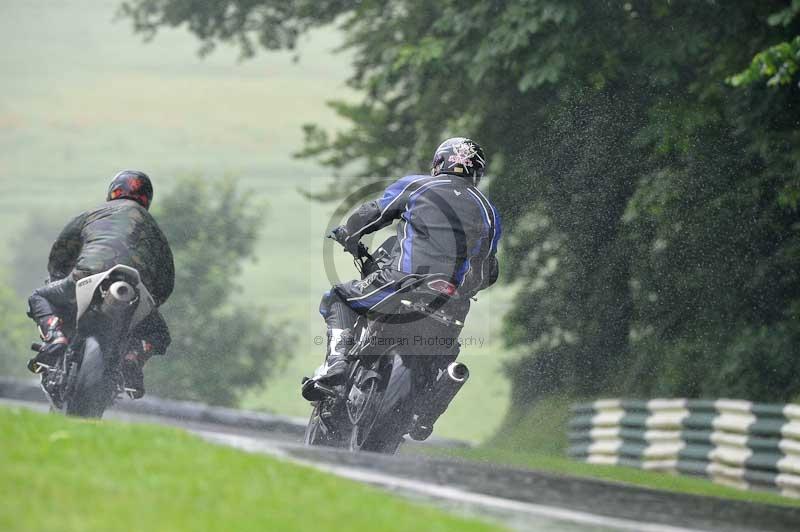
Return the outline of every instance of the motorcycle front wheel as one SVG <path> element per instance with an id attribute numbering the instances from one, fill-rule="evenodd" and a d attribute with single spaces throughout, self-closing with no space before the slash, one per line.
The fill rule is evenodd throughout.
<path id="1" fill-rule="evenodd" d="M 304 444 L 307 446 L 318 446 L 337 447 L 341 446 L 340 438 L 337 433 L 338 425 L 329 420 L 326 422 L 321 419 L 323 408 L 322 402 L 317 402 L 314 405 L 304 436 Z"/>
<path id="2" fill-rule="evenodd" d="M 323 430 L 321 427 L 321 421 L 319 416 L 320 408 L 318 402 L 313 409 L 306 428 L 304 436 L 304 441 L 305 445 L 310 446 L 321 445 L 321 439 Z"/>
<path id="3" fill-rule="evenodd" d="M 381 399 L 381 394 L 377 392 L 378 384 L 378 379 L 369 379 L 365 384 L 362 391 L 363 397 L 358 405 L 347 404 L 348 417 L 352 427 L 349 442 L 349 451 L 356 452 L 362 449 L 369 437 L 376 420 Z"/>

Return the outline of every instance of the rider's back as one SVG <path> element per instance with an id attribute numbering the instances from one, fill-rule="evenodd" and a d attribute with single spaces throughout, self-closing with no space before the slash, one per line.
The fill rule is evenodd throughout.
<path id="1" fill-rule="evenodd" d="M 395 268 L 403 272 L 423 274 L 432 273 L 449 275 L 468 292 L 480 285 L 484 262 L 493 254 L 499 234 L 499 218 L 491 202 L 476 188 L 458 176 L 440 175 L 435 177 L 427 176 L 409 176 L 400 180 L 397 185 L 404 184 L 405 190 L 397 192 L 402 196 L 403 210 L 397 230 L 397 243 L 392 252 Z M 389 205 L 386 196 L 380 202 Z"/>
<path id="2" fill-rule="evenodd" d="M 156 222 L 147 210 L 133 200 L 121 199 L 107 202 L 94 209 L 84 212 L 69 223 L 51 249 L 48 271 L 52 277 L 62 277 L 72 270 L 76 279 L 104 271 L 118 264 L 130 266 L 138 270 L 145 285 L 160 305 L 171 295 L 174 283 L 174 267 L 172 254 L 166 238 Z"/>

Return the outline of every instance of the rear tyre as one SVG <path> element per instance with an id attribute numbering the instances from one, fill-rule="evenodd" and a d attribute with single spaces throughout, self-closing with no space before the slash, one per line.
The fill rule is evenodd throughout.
<path id="1" fill-rule="evenodd" d="M 404 440 L 403 436 L 407 433 L 410 424 L 413 417 L 412 402 L 408 401 L 397 405 L 393 412 L 383 416 L 379 421 L 375 423 L 360 450 L 376 452 L 384 454 L 395 454 L 400 445 Z"/>
<path id="2" fill-rule="evenodd" d="M 107 367 L 100 346 L 95 337 L 89 337 L 84 342 L 82 360 L 75 381 L 74 387 L 68 391 L 68 398 L 65 402 L 65 413 L 72 416 L 100 418 L 111 401 L 113 394 L 113 384 L 107 374 Z"/>
<path id="3" fill-rule="evenodd" d="M 376 406 L 375 418 L 368 433 L 364 435 L 361 450 L 393 455 L 403 441 L 403 437 L 407 432 L 413 417 L 414 378 L 412 368 L 405 364 L 401 356 L 396 354 L 390 359 L 392 364 L 385 388 L 379 396 L 379 400 Z"/>

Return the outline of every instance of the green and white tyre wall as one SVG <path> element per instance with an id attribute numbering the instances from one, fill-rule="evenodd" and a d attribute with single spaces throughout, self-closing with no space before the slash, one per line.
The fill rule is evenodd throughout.
<path id="1" fill-rule="evenodd" d="M 716 482 L 744 489 L 764 489 L 775 490 L 787 496 L 800 498 L 800 404 L 764 404 L 738 400 L 715 400 L 657 399 L 646 401 L 607 399 L 574 406 L 569 428 L 570 445 L 568 452 L 571 457 L 595 464 L 631 466 L 649 470 L 705 476 Z"/>

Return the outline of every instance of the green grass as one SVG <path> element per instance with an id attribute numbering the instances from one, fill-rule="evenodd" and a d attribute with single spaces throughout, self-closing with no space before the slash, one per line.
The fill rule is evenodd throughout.
<path id="1" fill-rule="evenodd" d="M 486 443 L 488 447 L 498 448 L 508 450 L 518 450 L 533 451 L 544 454 L 559 455 L 563 456 L 567 448 L 568 442 L 567 436 L 569 420 L 571 416 L 570 406 L 581 401 L 565 395 L 555 395 L 541 398 L 533 405 L 526 405 L 511 412 L 496 434 Z"/>
<path id="2" fill-rule="evenodd" d="M 376 525 L 382 530 L 489 530 L 493 527 L 476 521 L 456 518 L 430 507 L 408 503 L 371 488 L 262 455 L 249 454 L 206 443 L 179 430 L 152 426 L 74 420 L 21 410 L 0 408 L 0 493 L 0 531 L 163 531 L 198 530 L 211 531 L 376 530 Z"/>
<path id="3" fill-rule="evenodd" d="M 328 99 L 356 97 L 344 82 L 350 72 L 348 55 L 332 53 L 342 38 L 330 27 L 301 40 L 297 64 L 289 53 L 261 53 L 255 60 L 238 63 L 236 50 L 223 47 L 205 59 L 197 58 L 198 41 L 183 29 L 163 31 L 149 44 L 132 34 L 129 21 L 113 22 L 117 1 L 87 0 L 9 0 L 0 2 L 0 68 L 4 74 L 0 102 L 0 190 L 0 269 L 17 253 L 37 253 L 44 258 L 36 281 L 44 276 L 46 249 L 28 250 L 13 238 L 30 217 L 45 215 L 61 221 L 102 199 L 109 177 L 122 167 L 142 168 L 154 178 L 157 199 L 180 175 L 197 174 L 210 178 L 231 175 L 254 192 L 254 200 L 267 206 L 255 261 L 245 265 L 240 282 L 245 289 L 237 296 L 267 307 L 270 319 L 281 319 L 298 338 L 286 364 L 271 381 L 247 394 L 243 405 L 296 416 L 306 416 L 310 408 L 299 396 L 297 384 L 319 364 L 324 350 L 313 339 L 324 332 L 317 308 L 321 294 L 330 286 L 322 266 L 321 241 L 335 205 L 308 201 L 296 189 L 319 189 L 330 183 L 329 170 L 291 156 L 302 147 L 302 123 L 314 122 L 333 130 L 345 126 L 325 104 Z M 481 296 L 467 322 L 464 335 L 485 339 L 483 347 L 465 347 L 462 358 L 472 370 L 472 379 L 437 426 L 436 434 L 481 441 L 493 434 L 502 419 L 508 402 L 508 383 L 500 372 L 501 362 L 512 355 L 504 349 L 498 327 L 512 291 L 496 287 Z M 352 266 L 342 254 L 340 277 L 346 279 L 356 276 Z M 157 359 L 148 366 L 148 372 L 160 371 Z"/>

